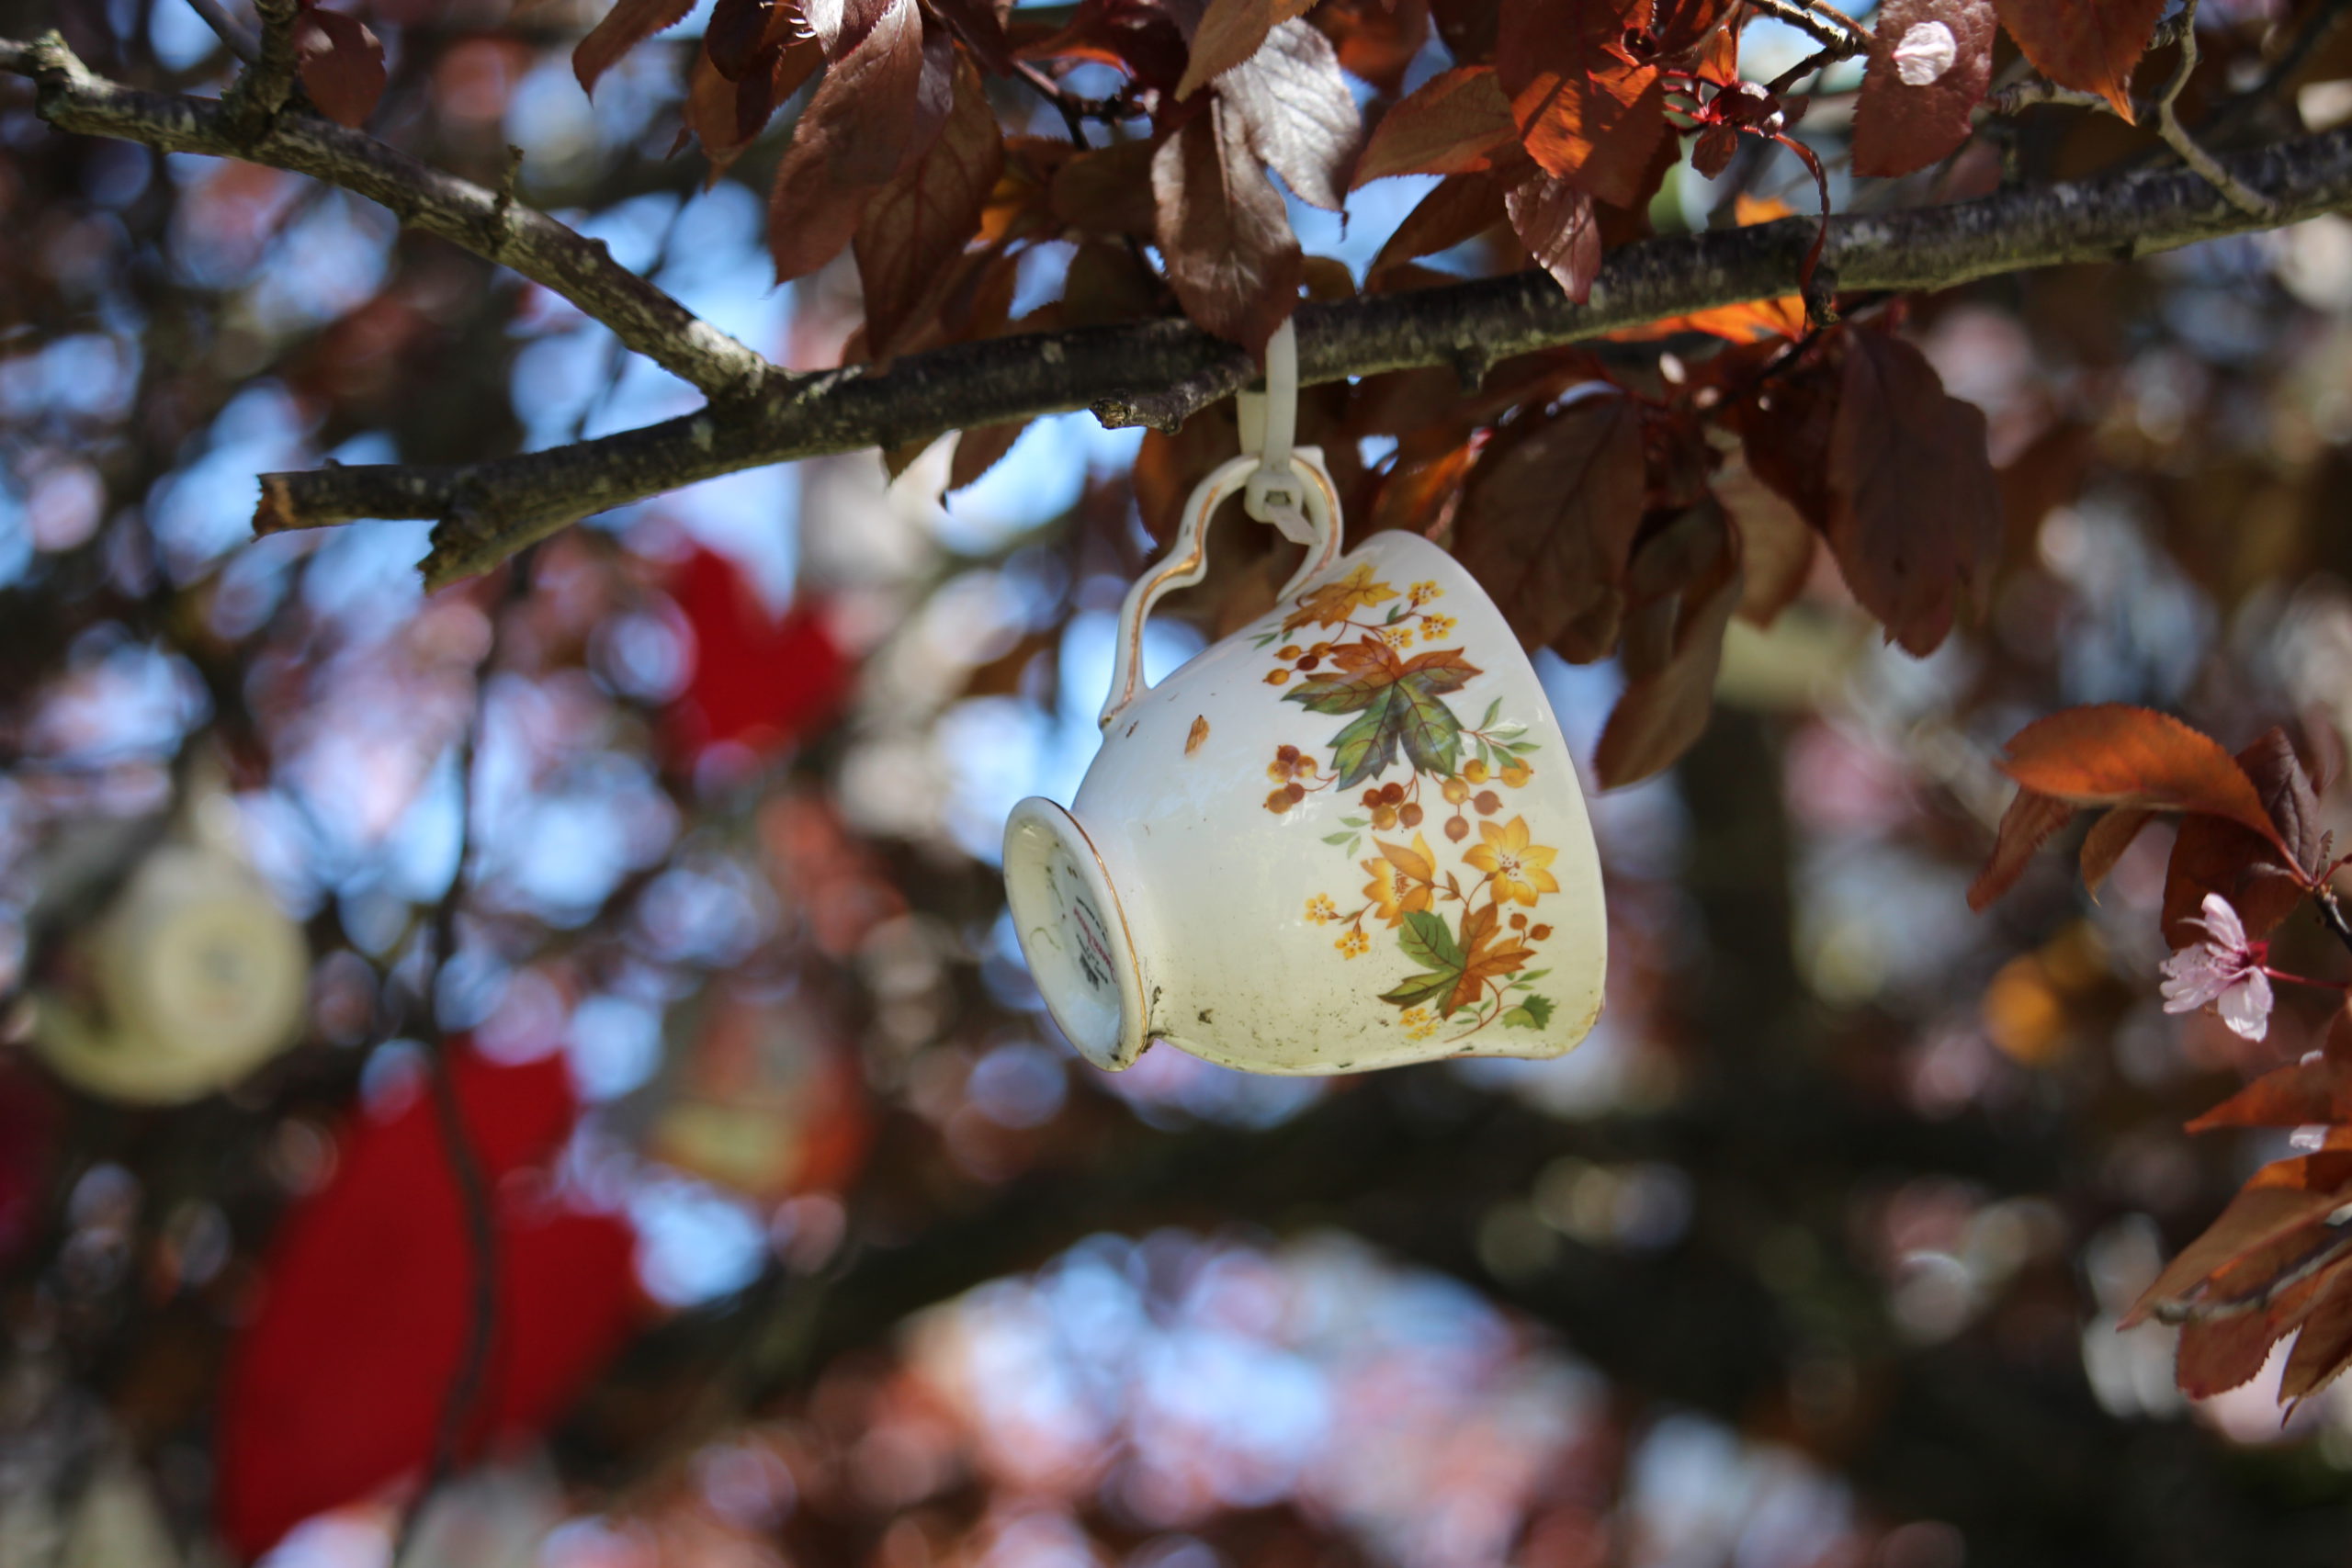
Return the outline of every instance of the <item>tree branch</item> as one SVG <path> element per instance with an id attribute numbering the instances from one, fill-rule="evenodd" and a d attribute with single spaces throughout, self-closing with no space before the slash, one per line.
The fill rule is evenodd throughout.
<path id="1" fill-rule="evenodd" d="M 792 378 L 743 344 L 699 319 L 661 288 L 618 264 L 604 244 L 503 195 L 425 165 L 367 134 L 311 115 L 282 112 L 294 83 L 290 37 L 293 0 L 263 0 L 265 26 L 259 61 L 220 101 L 135 91 L 92 74 L 55 32 L 28 44 L 0 39 L 0 69 L 33 77 L 38 86 L 37 110 L 58 130 L 129 140 L 168 151 L 238 158 L 305 175 L 359 194 L 392 210 L 405 225 L 433 233 L 539 283 L 614 331 L 622 342 L 722 403 L 752 399 Z"/>
<path id="2" fill-rule="evenodd" d="M 708 411 L 587 443 L 447 468 L 347 467 L 266 475 L 254 525 L 265 533 L 379 517 L 439 519 L 424 572 L 434 586 L 485 570 L 524 545 L 592 513 L 741 468 L 907 441 L 986 423 L 1098 406 L 1111 417 L 1166 423 L 1248 383 L 1253 373 L 1244 352 L 1175 319 L 1146 323 L 984 340 L 866 367 L 796 377 L 784 393 L 728 412 Z M 1298 309 L 1302 378 L 1310 383 L 1417 367 L 1481 364 L 1703 309 L 1790 292 L 1813 231 L 1811 220 L 1644 241 L 1611 254 L 1583 307 L 1570 302 L 1546 275 L 1534 273 Z M 2260 226 L 2193 172 L 2165 169 L 2008 191 L 1976 202 L 1833 219 L 1823 261 L 1852 290 L 1933 289 L 2041 265 L 2130 258 Z M 2234 177 L 2276 201 L 2279 223 L 2352 205 L 2352 129 L 2221 160 Z"/>

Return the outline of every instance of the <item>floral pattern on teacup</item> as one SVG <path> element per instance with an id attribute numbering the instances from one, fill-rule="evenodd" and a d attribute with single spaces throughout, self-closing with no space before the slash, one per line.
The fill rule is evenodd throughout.
<path id="1" fill-rule="evenodd" d="M 1437 582 L 1419 581 L 1401 592 L 1364 564 L 1299 596 L 1278 626 L 1255 637 L 1261 650 L 1281 641 L 1264 681 L 1312 713 L 1350 718 L 1322 747 L 1280 744 L 1266 772 L 1274 784 L 1264 808 L 1285 814 L 1315 793 L 1359 791 L 1360 812 L 1343 816 L 1325 841 L 1353 860 L 1368 841 L 1374 854 L 1357 863 L 1371 878 L 1351 911 L 1327 892 L 1307 898 L 1304 917 L 1313 924 L 1340 927 L 1334 944 L 1346 961 L 1363 956 L 1389 934 L 1411 969 L 1381 995 L 1410 1039 L 1460 1041 L 1492 1025 L 1539 1030 L 1548 1024 L 1555 1005 L 1533 987 L 1549 971 L 1535 963 L 1553 928 L 1540 919 L 1543 899 L 1561 890 L 1550 868 L 1558 851 L 1536 840 L 1523 815 L 1506 814 L 1503 790 L 1522 787 L 1534 773 L 1525 724 L 1502 718 L 1498 696 L 1476 725 L 1464 725 L 1445 699 L 1482 672 L 1458 647 L 1430 648 L 1453 635 L 1454 618 L 1430 607 L 1444 594 Z M 1422 827 L 1432 820 L 1448 848 L 1433 850 Z"/>

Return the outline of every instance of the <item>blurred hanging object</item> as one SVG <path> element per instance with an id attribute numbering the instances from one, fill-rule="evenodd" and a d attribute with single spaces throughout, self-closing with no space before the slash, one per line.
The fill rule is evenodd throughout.
<path id="1" fill-rule="evenodd" d="M 845 1045 L 826 1012 L 799 987 L 774 998 L 718 987 L 693 1022 L 693 1043 L 678 1055 L 682 1065 L 654 1121 L 648 1152 L 661 1160 L 760 1200 L 772 1201 L 813 1190 L 839 1190 L 855 1176 L 870 1141 L 871 1126 L 854 1054 Z"/>
<path id="2" fill-rule="evenodd" d="M 33 995 L 32 1032 L 36 1048 L 60 1076 L 89 1093 L 134 1104 L 186 1102 L 233 1084 L 298 1039 L 303 1019 L 309 956 L 302 932 L 264 885 L 244 852 L 236 808 L 214 779 L 199 770 L 171 820 L 133 825 L 107 824 L 69 843 L 51 865 L 34 922 L 42 948 Z"/>
<path id="3" fill-rule="evenodd" d="M 780 618 L 773 616 L 733 559 L 697 545 L 678 568 L 670 588 L 695 636 L 693 673 L 668 714 L 671 742 L 681 763 L 690 766 L 718 748 L 734 747 L 762 760 L 776 755 L 822 728 L 839 712 L 854 671 L 826 623 L 824 606 L 805 596 Z"/>
<path id="4" fill-rule="evenodd" d="M 243 1555 L 256 1556 L 307 1517 L 378 1492 L 426 1463 L 464 1355 L 475 1298 L 473 1268 L 460 1199 L 430 1100 L 422 1089 L 390 1112 L 359 1116 L 343 1131 L 333 1179 L 288 1213 L 262 1267 L 259 1303 L 232 1347 L 220 1403 L 218 1511 L 222 1536 Z M 514 1066 L 495 1065 L 452 1040 L 452 1068 L 464 1122 L 494 1205 L 497 1317 L 491 1349 L 458 1450 L 461 1463 L 545 1428 L 628 1334 L 640 1305 L 632 1269 L 635 1234 L 620 1216 L 571 1205 L 545 1168 L 573 1124 L 578 1109 L 560 1054 Z"/>

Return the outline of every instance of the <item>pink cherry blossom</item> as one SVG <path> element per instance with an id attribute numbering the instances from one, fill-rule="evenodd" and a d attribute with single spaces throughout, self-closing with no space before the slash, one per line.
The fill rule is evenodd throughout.
<path id="1" fill-rule="evenodd" d="M 2192 918 L 2186 923 L 2204 930 L 2208 939 L 2183 949 L 2161 965 L 2165 1011 L 2181 1014 L 2214 1003 L 2225 1025 L 2242 1037 L 2257 1042 L 2264 1037 L 2275 998 L 2264 969 L 2267 945 L 2249 942 L 2238 914 L 2225 899 L 2210 892 L 2201 902 L 2201 918 Z"/>

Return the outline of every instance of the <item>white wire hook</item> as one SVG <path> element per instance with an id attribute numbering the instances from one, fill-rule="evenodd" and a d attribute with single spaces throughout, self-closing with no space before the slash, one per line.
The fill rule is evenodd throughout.
<path id="1" fill-rule="evenodd" d="M 1253 519 L 1274 525 L 1286 538 L 1299 544 L 1310 544 L 1316 533 L 1304 510 L 1305 481 L 1290 463 L 1295 434 L 1299 377 L 1295 326 L 1287 318 L 1270 338 L 1267 347 L 1264 392 L 1242 391 L 1236 400 L 1242 450 L 1260 458 L 1242 492 L 1244 509 Z"/>

